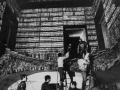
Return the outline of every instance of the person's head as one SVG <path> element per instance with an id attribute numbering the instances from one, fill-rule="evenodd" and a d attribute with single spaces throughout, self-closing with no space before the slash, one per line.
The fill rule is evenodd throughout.
<path id="1" fill-rule="evenodd" d="M 76 82 L 74 80 L 71 84 L 71 88 L 76 88 Z"/>
<path id="2" fill-rule="evenodd" d="M 71 43 L 70 42 L 68 46 L 68 52 L 72 47 Z"/>
<path id="3" fill-rule="evenodd" d="M 27 75 L 26 74 L 22 74 L 20 75 L 21 81 L 27 81 Z"/>
<path id="4" fill-rule="evenodd" d="M 62 55 L 62 53 L 58 53 L 58 57 L 61 57 Z"/>
<path id="5" fill-rule="evenodd" d="M 68 46 L 71 47 L 71 43 L 70 42 Z"/>
<path id="6" fill-rule="evenodd" d="M 79 42 L 83 41 L 82 40 L 79 36 Z"/>
<path id="7" fill-rule="evenodd" d="M 50 75 L 46 75 L 45 78 L 45 82 L 48 82 L 48 84 L 51 80 L 51 76 Z"/>

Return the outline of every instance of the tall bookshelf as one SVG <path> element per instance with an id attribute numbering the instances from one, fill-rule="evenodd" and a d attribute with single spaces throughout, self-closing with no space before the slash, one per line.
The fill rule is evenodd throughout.
<path id="1" fill-rule="evenodd" d="M 110 43 L 111 46 L 115 44 L 118 40 L 120 37 L 120 30 L 119 32 L 120 28 L 119 26 L 120 24 L 120 5 L 117 5 L 116 2 L 117 0 L 116 1 L 112 0 L 102 0 L 104 10 L 105 14 L 105 21 L 107 22 L 107 26 L 109 33 L 109 37 L 110 35 L 109 39 Z"/>
<path id="2" fill-rule="evenodd" d="M 1 2 L 0 3 L 0 33 L 1 31 L 2 22 L 4 11 L 5 11 L 6 3 L 5 1 Z"/>
<path id="3" fill-rule="evenodd" d="M 94 8 L 90 7 L 89 8 L 87 7 L 86 6 L 85 11 L 86 22 L 87 28 L 87 36 L 89 44 L 91 47 L 92 53 L 96 53 L 94 52 L 98 51 L 99 48 L 98 43 L 97 35 L 95 26 L 94 17 L 94 13 L 92 9 Z"/>
<path id="4" fill-rule="evenodd" d="M 90 14 L 92 13 L 90 7 L 86 8 L 87 7 L 65 7 L 61 8 L 47 8 L 33 9 L 29 9 L 23 10 L 22 9 L 21 14 L 18 20 L 19 21 L 18 25 L 18 29 L 16 41 L 16 51 L 20 53 L 27 53 L 31 55 L 33 57 L 41 59 L 56 60 L 58 51 L 63 53 L 64 49 L 63 41 L 64 43 L 63 36 L 63 26 L 66 25 L 83 25 L 87 24 L 87 30 L 89 35 L 91 35 L 91 37 L 89 37 L 89 41 L 90 41 L 90 39 L 94 41 L 93 39 L 96 38 L 94 34 L 96 34 L 95 29 L 95 27 L 92 15 Z M 93 46 L 97 43 L 93 42 L 89 42 L 90 45 Z M 97 49 L 93 49 L 95 47 L 92 47 L 92 48 L 93 51 Z M 85 18 L 85 14 L 86 12 L 87 16 Z"/>

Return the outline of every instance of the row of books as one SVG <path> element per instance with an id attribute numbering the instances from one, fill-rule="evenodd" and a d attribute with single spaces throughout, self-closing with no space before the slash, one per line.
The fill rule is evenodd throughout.
<path id="1" fill-rule="evenodd" d="M 87 25 L 87 29 L 90 30 L 88 29 L 93 29 L 94 30 L 95 29 L 95 25 L 94 24 L 92 25 Z"/>
<path id="2" fill-rule="evenodd" d="M 110 1 L 108 0 L 102 0 L 104 10 L 106 8 L 109 2 Z M 111 3 L 112 0 L 110 0 Z"/>
<path id="3" fill-rule="evenodd" d="M 85 15 L 93 15 L 93 12 L 91 11 L 85 11 Z"/>
<path id="4" fill-rule="evenodd" d="M 97 46 L 98 48 L 98 41 L 89 41 L 89 45 L 92 46 Z"/>
<path id="5" fill-rule="evenodd" d="M 57 13 L 53 12 L 50 12 L 38 13 L 25 14 L 21 14 L 20 17 L 20 18 L 24 17 L 25 18 L 26 18 L 30 17 L 28 18 L 33 17 L 31 18 L 35 17 L 33 18 L 46 17 L 57 17 L 70 16 L 81 16 L 88 15 L 89 16 L 93 14 L 93 12 L 89 11 L 84 11 L 86 12 L 82 11 L 80 12 L 55 12 Z M 24 20 L 24 21 L 28 21 L 26 20 L 28 19 Z M 21 21 L 23 20 L 20 19 L 20 20 Z"/>
<path id="6" fill-rule="evenodd" d="M 17 33 L 17 37 L 41 37 L 39 36 L 43 37 L 41 36 L 47 36 L 45 37 L 50 36 L 63 36 L 63 31 L 60 31 L 56 32 L 34 32 L 28 33 L 20 32 L 22 33 Z"/>
<path id="7" fill-rule="evenodd" d="M 80 11 L 82 12 L 51 12 L 37 13 L 26 14 L 22 14 L 21 13 L 20 18 L 24 17 L 28 18 L 27 17 L 31 18 L 29 17 L 36 17 L 34 18 L 38 17 L 36 18 L 43 17 L 53 17 L 62 16 L 60 17 L 65 16 L 84 16 L 84 11 Z"/>
<path id="8" fill-rule="evenodd" d="M 87 20 L 84 22 L 88 25 L 91 24 L 95 24 L 94 20 Z"/>
<path id="9" fill-rule="evenodd" d="M 115 30 L 116 39 L 118 40 L 120 37 L 120 30 L 119 32 L 120 28 L 120 27 L 119 27 L 115 28 L 114 32 Z"/>
<path id="10" fill-rule="evenodd" d="M 96 30 L 87 30 L 87 35 L 97 35 L 96 32 Z"/>
<path id="11" fill-rule="evenodd" d="M 0 2 L 0 19 L 4 18 L 3 17 L 3 14 L 5 10 L 6 5 L 6 1 L 2 1 L 4 2 Z"/>
<path id="12" fill-rule="evenodd" d="M 103 8 L 105 9 L 105 15 L 109 12 L 111 7 L 113 3 L 112 0 L 109 0 L 105 8 L 103 4 Z"/>
<path id="13" fill-rule="evenodd" d="M 107 24 L 108 29 L 110 29 L 111 26 L 117 17 L 120 13 L 120 6 L 118 7 L 117 8 L 113 14 L 110 20 Z"/>
<path id="14" fill-rule="evenodd" d="M 3 16 L 5 9 L 6 5 L 6 1 L 2 1 L 4 2 L 0 2 L 0 32 L 1 30 L 2 22 Z"/>
<path id="15" fill-rule="evenodd" d="M 107 23 L 109 20 L 116 8 L 115 4 L 112 4 L 109 10 L 105 15 L 105 19 Z"/>
<path id="16" fill-rule="evenodd" d="M 26 13 L 24 14 L 29 13 L 33 13 L 46 12 L 64 12 L 62 11 L 67 12 L 78 12 L 76 11 L 80 12 L 86 10 L 84 9 L 89 9 L 91 7 L 68 7 L 70 8 L 64 7 L 66 8 L 62 7 L 64 8 L 47 8 L 33 9 L 29 9 L 21 10 L 21 13 Z"/>
<path id="17" fill-rule="evenodd" d="M 94 36 L 90 35 L 92 36 L 88 36 L 88 40 L 92 40 L 90 41 L 95 40 L 97 41 L 97 36 L 96 35 Z"/>
<path id="18" fill-rule="evenodd" d="M 118 27 L 119 27 L 120 23 L 120 13 L 119 15 L 112 25 L 111 28 L 114 29 Z"/>
<path id="19" fill-rule="evenodd" d="M 44 43 L 22 43 L 16 44 L 16 48 L 20 48 L 18 47 L 23 48 L 25 48 L 30 47 L 28 48 L 41 47 L 63 47 L 63 42 L 50 42 L 52 43 L 46 42 L 42 42 Z"/>
<path id="20" fill-rule="evenodd" d="M 62 21 L 62 22 L 67 20 L 72 21 L 70 20 L 75 21 L 80 21 L 78 20 L 84 21 L 85 20 L 91 22 L 94 18 L 94 17 L 89 15 L 89 16 L 84 17 L 86 16 L 68 16 L 54 17 L 46 17 L 32 18 L 20 18 L 19 21 L 20 27 L 22 23 L 22 25 L 28 25 L 34 23 L 32 24 L 37 24 L 37 22 L 39 26 L 40 24 L 40 22 L 46 22 L 44 21 L 49 22 Z M 21 23 L 20 24 L 20 22 L 21 22 Z M 23 22 L 24 22 L 24 23 L 23 24 Z"/>
<path id="21" fill-rule="evenodd" d="M 59 52 L 63 51 L 63 47 L 60 48 L 60 47 L 53 48 L 49 47 L 42 48 L 38 47 L 34 47 L 36 48 L 16 48 L 15 51 L 20 52 L 24 52 L 35 53 L 39 53 L 43 52 L 47 53 L 51 52 L 55 53 L 53 52 L 57 53 L 55 52 Z"/>
<path id="22" fill-rule="evenodd" d="M 35 42 L 43 41 L 47 42 L 45 41 L 51 42 L 49 41 L 53 42 L 57 41 L 55 42 L 63 41 L 63 36 L 61 37 L 37 37 L 29 38 L 31 37 L 27 38 L 16 38 L 16 42 L 29 42 L 27 43 L 31 42 Z"/>
<path id="23" fill-rule="evenodd" d="M 91 47 L 91 49 L 92 52 L 90 53 L 95 54 L 98 50 L 99 49 L 98 46 L 95 46 Z"/>
<path id="24" fill-rule="evenodd" d="M 42 23 L 38 22 L 26 23 L 20 23 L 19 22 L 18 27 L 22 27 L 20 28 L 25 27 L 34 27 L 47 26 L 52 26 L 50 27 L 54 26 L 58 26 L 69 25 L 81 25 L 85 24 L 85 21 L 79 21 L 81 20 L 77 21 L 69 20 L 71 21 L 67 21 L 55 22 L 40 22 Z"/>
<path id="25" fill-rule="evenodd" d="M 51 27 L 47 26 L 49 27 L 18 27 L 18 32 L 30 32 L 35 31 L 33 32 L 40 31 L 46 32 L 53 31 L 63 31 L 63 26 L 57 26 Z"/>
<path id="26" fill-rule="evenodd" d="M 120 23 L 120 13 L 119 15 L 114 22 L 109 30 L 110 38 L 111 45 L 112 45 L 117 42 L 120 37 L 120 25 L 119 27 Z"/>

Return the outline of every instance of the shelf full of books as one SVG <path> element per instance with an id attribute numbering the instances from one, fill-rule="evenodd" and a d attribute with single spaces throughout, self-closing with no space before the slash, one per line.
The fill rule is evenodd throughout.
<path id="1" fill-rule="evenodd" d="M 94 14 L 91 6 L 90 8 L 86 8 L 85 11 L 85 15 L 86 19 L 85 17 L 86 21 L 87 34 L 87 38 L 90 46 L 91 46 L 91 50 L 93 54 L 99 49 L 98 47 L 98 43 L 96 31 L 94 19 Z"/>
<path id="2" fill-rule="evenodd" d="M 5 11 L 6 3 L 5 1 L 1 2 L 0 3 L 0 32 L 1 30 L 2 22 L 4 11 Z"/>
<path id="3" fill-rule="evenodd" d="M 110 38 L 109 36 L 110 46 L 111 44 L 111 46 L 115 44 L 118 40 L 120 37 L 120 30 L 119 32 L 120 26 L 119 28 L 120 22 L 120 5 L 119 7 L 116 3 L 117 0 L 102 0 L 104 10 L 105 14 L 105 19 L 107 23 L 107 26 Z"/>
<path id="4" fill-rule="evenodd" d="M 32 54 L 31 56 L 39 57 L 39 59 L 43 59 L 44 58 L 40 56 L 47 56 L 50 60 L 53 56 L 57 56 L 58 52 L 60 52 L 64 53 L 64 42 L 63 37 L 64 39 L 63 33 L 63 29 L 64 25 L 83 25 L 87 24 L 89 34 L 93 35 L 94 36 L 88 38 L 92 39 L 94 38 L 94 39 L 90 44 L 94 46 L 96 45 L 96 41 L 95 43 L 93 42 L 96 38 L 96 35 L 94 21 L 94 17 L 90 14 L 92 14 L 91 9 L 91 7 L 85 8 L 87 7 L 72 7 L 70 8 L 64 7 L 62 8 L 46 8 L 34 9 L 30 9 L 22 10 L 19 19 L 17 36 L 16 43 L 16 51 L 23 53 L 25 52 L 30 53 L 32 52 L 33 56 Z M 89 10 L 86 12 L 88 15 L 87 14 L 87 19 L 86 21 L 85 12 L 86 9 Z M 47 53 L 49 55 L 42 55 L 43 53 Z M 36 55 L 38 56 L 35 56 Z M 55 57 L 54 58 L 55 60 Z"/>

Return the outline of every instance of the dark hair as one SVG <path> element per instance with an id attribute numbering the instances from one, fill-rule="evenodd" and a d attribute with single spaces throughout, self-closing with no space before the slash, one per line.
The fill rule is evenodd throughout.
<path id="1" fill-rule="evenodd" d="M 74 85 L 76 88 L 77 83 L 74 81 L 73 80 L 72 85 Z"/>
<path id="2" fill-rule="evenodd" d="M 21 74 L 20 76 L 21 80 L 26 77 L 28 76 L 25 74 Z"/>
<path id="3" fill-rule="evenodd" d="M 62 53 L 58 53 L 58 57 L 61 57 L 62 55 Z"/>
<path id="4" fill-rule="evenodd" d="M 82 40 L 80 36 L 79 39 L 81 39 Z"/>
<path id="5" fill-rule="evenodd" d="M 52 77 L 50 75 L 46 75 L 45 77 L 45 81 L 46 81 Z"/>

